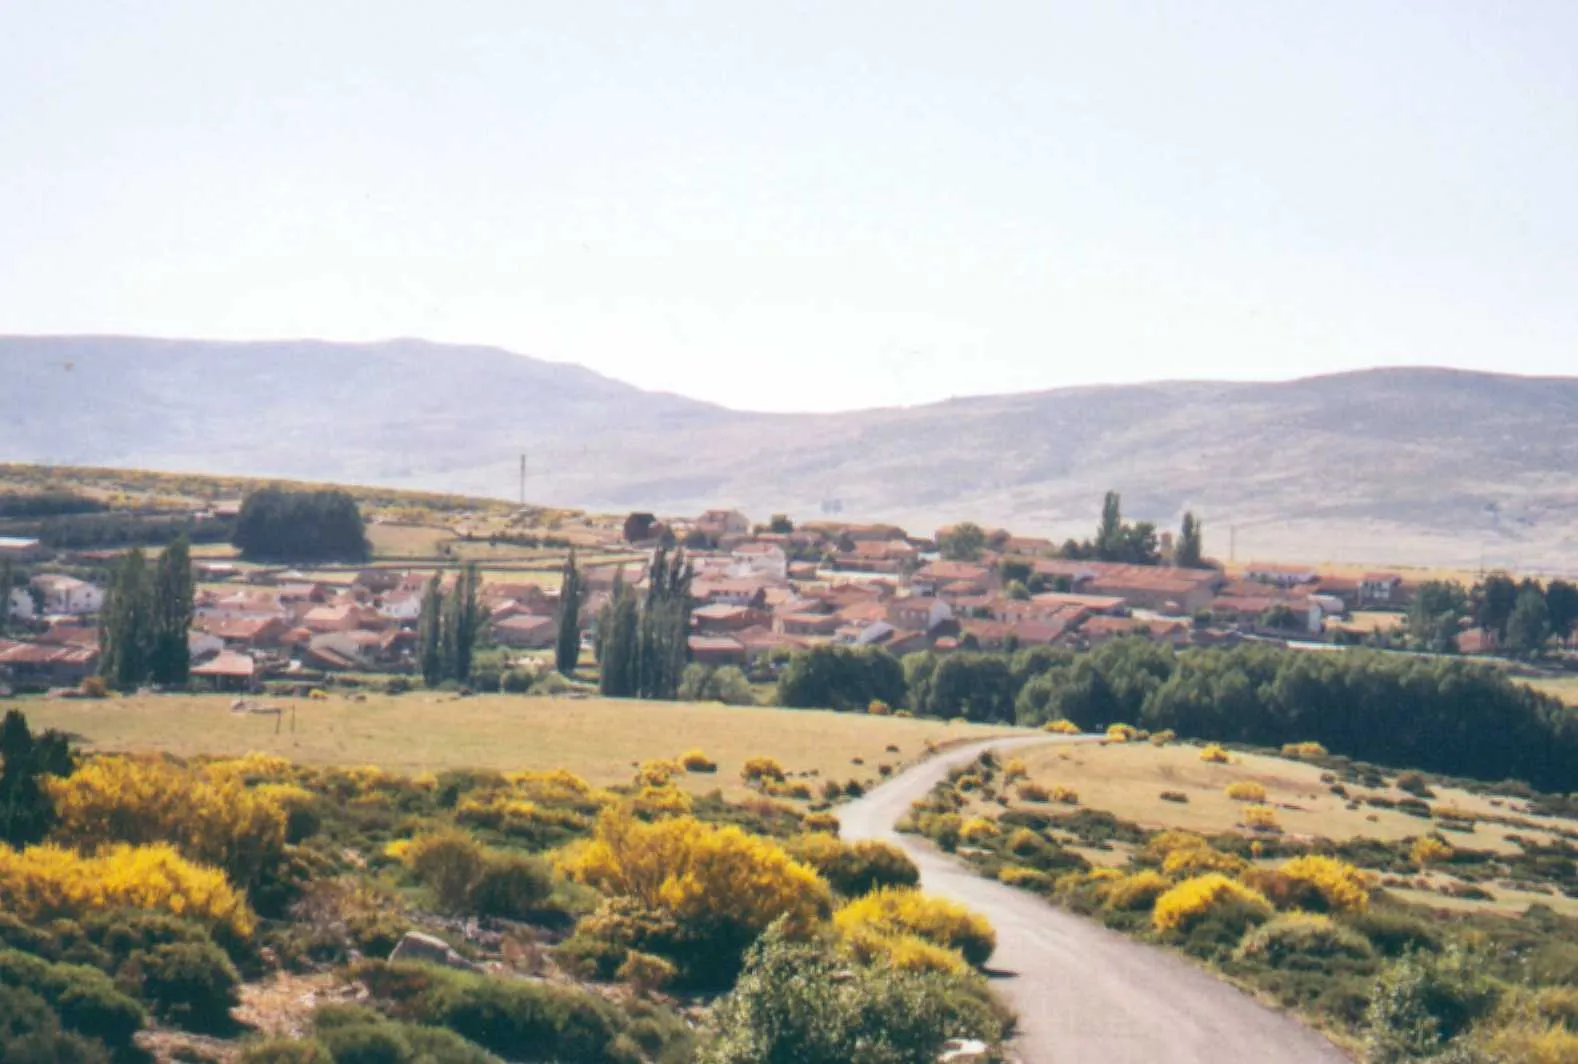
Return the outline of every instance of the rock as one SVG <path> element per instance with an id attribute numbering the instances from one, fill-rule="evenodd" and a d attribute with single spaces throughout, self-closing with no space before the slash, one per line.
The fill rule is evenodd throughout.
<path id="1" fill-rule="evenodd" d="M 481 967 L 465 959 L 442 940 L 418 931 L 407 931 L 388 957 L 391 962 L 401 960 L 423 962 L 470 972 L 482 972 Z"/>
<path id="2" fill-rule="evenodd" d="M 971 1039 L 954 1039 L 945 1043 L 943 1054 L 939 1058 L 939 1064 L 986 1064 L 990 1059 L 990 1050 L 986 1043 Z"/>

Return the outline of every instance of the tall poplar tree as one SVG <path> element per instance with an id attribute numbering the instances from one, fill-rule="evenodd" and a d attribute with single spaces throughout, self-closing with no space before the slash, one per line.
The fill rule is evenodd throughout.
<path id="1" fill-rule="evenodd" d="M 578 664 L 580 644 L 579 618 L 581 591 L 580 575 L 577 568 L 575 552 L 572 548 L 567 557 L 563 571 L 559 596 L 558 613 L 558 629 L 555 651 L 556 667 L 559 672 L 567 676 L 573 674 Z"/>
<path id="2" fill-rule="evenodd" d="M 100 618 L 100 673 L 110 685 L 123 690 L 132 688 L 147 680 L 152 649 L 152 584 L 145 556 L 140 549 L 134 548 L 123 556 L 114 569 Z"/>
<path id="3" fill-rule="evenodd" d="M 599 616 L 598 651 L 600 693 L 608 697 L 630 697 L 639 694 L 638 662 L 639 658 L 639 609 L 634 592 L 624 581 L 622 571 L 616 572 L 611 598 Z"/>
<path id="4" fill-rule="evenodd" d="M 175 685 L 187 683 L 190 663 L 188 636 L 194 609 L 194 588 L 188 539 L 182 534 L 162 552 L 156 567 L 152 584 L 150 630 L 149 675 L 154 683 Z"/>
<path id="5" fill-rule="evenodd" d="M 424 683 L 430 687 L 439 685 L 444 678 L 443 621 L 442 617 L 443 595 L 440 572 L 436 570 L 424 588 L 420 609 L 418 633 L 419 661 Z"/>
<path id="6" fill-rule="evenodd" d="M 443 612 L 443 657 L 445 676 L 464 684 L 470 678 L 473 655 L 480 627 L 478 592 L 479 577 L 475 563 L 465 565 L 451 590 Z"/>
<path id="7" fill-rule="evenodd" d="M 1125 539 L 1121 516 L 1121 501 L 1119 493 L 1112 491 L 1107 491 L 1104 498 L 1101 521 L 1096 534 L 1094 545 L 1097 558 L 1101 560 L 1117 560 L 1123 552 Z"/>
<path id="8" fill-rule="evenodd" d="M 1203 568 L 1203 558 L 1202 525 L 1195 517 L 1192 511 L 1186 511 L 1183 516 L 1179 535 L 1174 554 L 1174 565 L 1187 568 Z"/>

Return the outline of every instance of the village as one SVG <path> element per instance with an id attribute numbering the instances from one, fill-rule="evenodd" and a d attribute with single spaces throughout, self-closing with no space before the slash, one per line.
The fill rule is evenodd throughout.
<path id="1" fill-rule="evenodd" d="M 817 521 L 793 525 L 780 515 L 760 526 L 736 510 L 719 509 L 686 521 L 633 512 L 623 520 L 585 518 L 565 539 L 593 560 L 583 568 L 579 625 L 589 654 L 601 610 L 617 580 L 641 590 L 650 552 L 662 544 L 682 544 L 694 569 L 689 659 L 707 666 L 738 666 L 754 680 L 769 680 L 794 651 L 821 644 L 878 647 L 898 656 L 917 651 L 1002 651 L 1037 646 L 1089 649 L 1121 636 L 1137 636 L 1178 647 L 1260 640 L 1288 643 L 1358 642 L 1401 622 L 1414 588 L 1399 572 L 1325 573 L 1314 567 L 1252 564 L 1231 571 L 1219 565 L 1188 568 L 1172 564 L 1172 535 L 1159 536 L 1160 564 L 1142 565 L 1066 558 L 1052 541 L 987 530 L 969 560 L 948 559 L 941 550 L 952 529 L 917 537 L 893 525 Z M 267 680 L 311 684 L 330 676 L 411 675 L 423 589 L 436 567 L 375 561 L 359 568 L 327 570 L 256 566 L 206 554 L 193 559 L 198 589 L 189 641 L 193 681 L 226 691 L 257 691 Z M 9 594 L 9 636 L 0 640 L 0 681 L 19 691 L 77 687 L 98 669 L 98 615 L 106 592 L 92 581 L 52 569 L 106 561 L 107 551 L 54 554 L 33 539 L 0 538 L 0 559 L 35 567 L 30 582 Z M 527 668 L 541 665 L 558 636 L 559 596 L 551 567 L 531 572 L 488 570 L 479 596 L 486 615 L 484 640 Z M 1489 649 L 1474 631 L 1464 631 L 1461 651 Z"/>

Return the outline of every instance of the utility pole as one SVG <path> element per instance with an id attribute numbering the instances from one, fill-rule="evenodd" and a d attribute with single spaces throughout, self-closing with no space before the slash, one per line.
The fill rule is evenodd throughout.
<path id="1" fill-rule="evenodd" d="M 1230 563 L 1236 563 L 1236 525 L 1230 525 Z"/>
<path id="2" fill-rule="evenodd" d="M 520 456 L 519 481 L 519 490 L 520 506 L 524 509 L 526 501 L 527 455 L 523 452 Z"/>

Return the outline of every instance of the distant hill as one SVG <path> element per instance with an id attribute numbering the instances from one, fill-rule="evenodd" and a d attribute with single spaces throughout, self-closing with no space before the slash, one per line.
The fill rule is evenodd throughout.
<path id="1" fill-rule="evenodd" d="M 1237 557 L 1477 566 L 1485 562 L 1578 571 L 1578 378 L 1538 379 L 1431 369 L 1385 369 L 1278 383 L 1183 382 L 1054 390 L 831 415 L 753 414 L 636 388 L 580 368 L 488 349 L 403 340 L 368 345 L 298 341 L 231 343 L 102 337 L 0 337 L 0 459 L 304 478 L 514 496 L 520 452 L 527 452 L 532 500 L 610 510 L 694 511 L 734 504 L 758 519 L 777 509 L 807 520 L 838 499 L 845 518 L 883 518 L 926 530 L 963 517 L 1057 538 L 1091 531 L 1105 489 L 1122 490 L 1126 515 L 1170 526 L 1190 506 L 1206 520 L 1208 550 L 1225 558 L 1235 540 Z"/>

